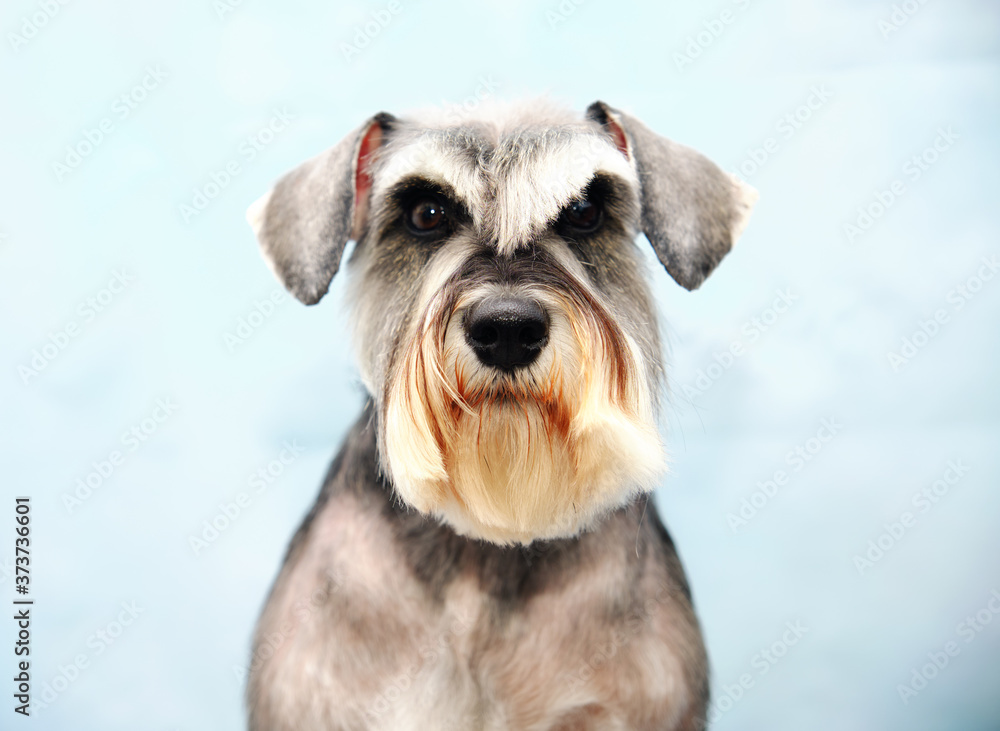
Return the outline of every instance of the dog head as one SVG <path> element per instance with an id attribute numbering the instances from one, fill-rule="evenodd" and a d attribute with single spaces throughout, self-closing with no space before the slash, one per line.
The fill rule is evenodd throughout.
<path id="1" fill-rule="evenodd" d="M 636 120 L 597 101 L 581 116 L 537 102 L 473 113 L 441 112 L 406 119 L 379 113 L 331 149 L 290 172 L 247 212 L 268 262 L 282 283 L 304 303 L 313 305 L 326 293 L 349 238 L 357 241 L 351 260 L 356 347 L 363 379 L 377 407 L 380 464 L 402 500 L 423 513 L 439 517 L 461 533 L 503 544 L 573 535 L 654 485 L 664 466 L 655 413 L 663 374 L 657 321 L 635 239 L 642 230 L 670 275 L 686 289 L 696 289 L 729 251 L 745 226 L 757 194 L 698 153 L 661 137 Z"/>

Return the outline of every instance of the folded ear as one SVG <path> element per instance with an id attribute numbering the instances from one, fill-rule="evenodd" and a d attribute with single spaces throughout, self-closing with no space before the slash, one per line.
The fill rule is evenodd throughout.
<path id="1" fill-rule="evenodd" d="M 332 148 L 300 165 L 280 179 L 271 190 L 250 206 L 246 216 L 258 239 L 265 259 L 283 285 L 305 304 L 315 304 L 325 295 L 338 268 L 347 240 L 360 236 L 366 224 L 372 162 L 395 118 L 382 112 L 373 117 Z"/>
<path id="2" fill-rule="evenodd" d="M 721 169 L 698 152 L 660 136 L 636 119 L 597 101 L 588 108 L 587 116 L 601 125 L 622 152 L 635 161 L 641 189 L 642 216 L 641 225 L 662 264 L 679 284 L 689 290 L 697 289 L 730 250 L 746 226 L 752 209 L 758 197 L 757 191 Z"/>

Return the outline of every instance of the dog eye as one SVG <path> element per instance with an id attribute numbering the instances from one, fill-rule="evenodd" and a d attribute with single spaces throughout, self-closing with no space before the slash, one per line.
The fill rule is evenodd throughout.
<path id="1" fill-rule="evenodd" d="M 597 203 L 587 199 L 581 199 L 572 202 L 563 209 L 561 216 L 562 222 L 572 228 L 582 232 L 588 233 L 596 230 L 602 221 L 602 209 Z"/>
<path id="2" fill-rule="evenodd" d="M 439 230 L 447 220 L 444 208 L 440 201 L 435 197 L 422 197 L 409 206 L 404 215 L 405 223 L 411 231 L 417 234 L 426 234 Z"/>

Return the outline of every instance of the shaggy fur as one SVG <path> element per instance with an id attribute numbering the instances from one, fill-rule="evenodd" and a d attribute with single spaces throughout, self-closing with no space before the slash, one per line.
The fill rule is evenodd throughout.
<path id="1" fill-rule="evenodd" d="M 358 240 L 351 262 L 356 352 L 371 402 L 333 467 L 316 506 L 298 532 L 260 622 L 248 690 L 251 729 L 269 729 L 701 729 L 708 688 L 705 655 L 682 568 L 648 497 L 665 467 L 656 421 L 663 372 L 656 314 L 634 240 L 642 230 L 671 276 L 688 289 L 697 287 L 724 256 L 744 227 L 756 194 L 697 153 L 656 135 L 638 121 L 599 102 L 581 116 L 540 103 L 484 110 L 477 114 L 431 113 L 405 120 L 377 114 L 338 145 L 288 174 L 247 213 L 273 271 L 298 298 L 311 305 L 325 294 L 349 237 Z M 548 336 L 536 360 L 518 369 L 499 369 L 483 361 L 470 346 L 466 315 L 489 298 L 529 299 L 544 312 Z M 404 225 L 415 200 L 431 198 L 445 210 L 445 224 L 427 236 Z M 592 231 L 572 227 L 565 211 L 582 199 L 598 205 L 602 219 Z"/>

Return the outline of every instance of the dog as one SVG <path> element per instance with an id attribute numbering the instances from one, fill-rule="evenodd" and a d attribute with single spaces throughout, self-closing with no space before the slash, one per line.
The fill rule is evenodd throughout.
<path id="1" fill-rule="evenodd" d="M 378 113 L 333 147 L 288 173 L 247 212 L 262 251 L 277 278 L 304 304 L 316 304 L 327 291 L 351 239 L 349 290 L 357 360 L 369 400 L 330 469 L 317 501 L 296 533 L 258 623 L 247 685 L 248 724 L 252 731 L 469 730 L 702 730 L 709 691 L 706 653 L 686 578 L 669 535 L 647 498 L 666 468 L 656 419 L 665 378 L 656 312 L 637 238 L 641 230 L 671 277 L 688 291 L 697 288 L 728 253 L 746 225 L 757 193 L 695 151 L 660 136 L 628 114 L 597 101 L 581 115 L 541 100 L 472 110 L 429 110 L 406 118 Z"/>

